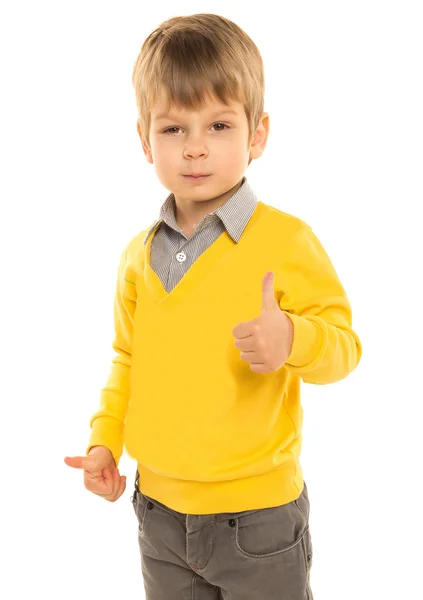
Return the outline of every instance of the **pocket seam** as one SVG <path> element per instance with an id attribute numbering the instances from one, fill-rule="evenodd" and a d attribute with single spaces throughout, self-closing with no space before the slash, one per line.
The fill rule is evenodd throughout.
<path id="1" fill-rule="evenodd" d="M 143 534 L 145 529 L 145 518 L 147 507 L 147 502 L 144 502 L 143 510 L 140 518 L 139 521 L 138 529 L 140 534 Z M 138 517 L 138 512 L 137 515 Z"/>
<path id="2" fill-rule="evenodd" d="M 305 534 L 309 528 L 309 524 L 305 529 L 300 537 L 290 546 L 281 550 L 278 550 L 274 552 L 263 554 L 254 553 L 250 553 L 245 550 L 240 546 L 239 539 L 239 534 L 238 536 L 239 529 L 238 520 L 236 520 L 235 542 L 237 547 L 240 552 L 246 556 L 253 558 L 266 558 L 270 557 L 287 552 L 291 550 L 299 544 L 302 543 Z"/>
<path id="3" fill-rule="evenodd" d="M 306 521 L 307 521 L 307 517 L 304 513 L 300 507 L 298 503 L 298 499 L 295 499 L 293 502 L 294 504 Z"/>

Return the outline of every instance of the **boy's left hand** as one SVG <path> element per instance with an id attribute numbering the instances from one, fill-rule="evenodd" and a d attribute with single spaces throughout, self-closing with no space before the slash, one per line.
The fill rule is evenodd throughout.
<path id="1" fill-rule="evenodd" d="M 293 340 L 293 326 L 291 321 L 280 308 L 274 294 L 273 279 L 275 275 L 267 273 L 262 281 L 262 307 L 260 316 L 252 320 L 237 324 L 232 332 L 235 337 L 235 346 L 241 350 L 241 359 L 250 363 L 251 370 L 258 373 L 264 373 L 276 371 L 283 366 L 290 354 Z"/>

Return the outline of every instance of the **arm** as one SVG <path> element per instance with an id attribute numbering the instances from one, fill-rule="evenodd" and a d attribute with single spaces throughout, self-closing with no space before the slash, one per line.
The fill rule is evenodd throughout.
<path id="1" fill-rule="evenodd" d="M 298 375 L 307 383 L 324 384 L 335 382 L 345 378 L 359 363 L 362 352 L 362 346 L 359 338 L 352 328 L 352 318 L 351 307 L 343 287 L 328 256 L 320 242 L 309 226 L 305 225 L 297 232 L 288 248 L 279 274 L 283 290 L 279 305 L 292 322 L 294 333 L 291 351 L 284 366 L 287 370 Z"/>
<path id="2" fill-rule="evenodd" d="M 114 315 L 115 337 L 112 345 L 116 354 L 113 358 L 110 373 L 105 386 L 101 391 L 100 398 L 100 408 L 90 419 L 91 434 L 86 452 L 87 455 L 92 447 L 100 445 L 105 446 L 111 451 L 117 467 L 123 451 L 123 440 L 124 422 L 130 394 L 130 375 L 132 356 L 133 319 L 136 305 L 136 289 L 133 277 L 126 266 L 127 253 L 125 249 L 120 258 L 114 303 Z"/>

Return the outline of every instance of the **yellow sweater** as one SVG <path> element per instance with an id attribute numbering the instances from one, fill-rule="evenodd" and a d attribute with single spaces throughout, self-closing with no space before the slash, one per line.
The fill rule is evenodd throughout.
<path id="1" fill-rule="evenodd" d="M 177 511 L 192 514 L 232 512 L 276 506 L 298 498 L 303 488 L 303 476 L 300 461 L 303 410 L 300 399 L 300 382 L 326 384 L 343 379 L 357 366 L 362 352 L 360 340 L 352 328 L 351 308 L 344 289 L 327 254 L 309 226 L 299 219 L 260 201 L 238 244 L 224 231 L 197 259 L 169 294 L 150 265 L 150 250 L 154 232 L 144 246 L 144 239 L 150 227 L 142 231 L 129 242 L 121 255 L 115 299 L 115 353 L 108 381 L 101 393 L 100 409 L 90 418 L 91 434 L 86 453 L 93 445 L 104 445 L 110 449 L 118 466 L 124 444 L 128 455 L 136 459 L 140 475 L 139 486 L 141 491 Z M 254 373 L 234 344 L 232 329 L 239 323 L 259 316 L 261 308 L 261 283 L 266 271 L 274 271 L 275 298 L 294 324 L 294 341 L 288 361 L 277 372 Z"/>

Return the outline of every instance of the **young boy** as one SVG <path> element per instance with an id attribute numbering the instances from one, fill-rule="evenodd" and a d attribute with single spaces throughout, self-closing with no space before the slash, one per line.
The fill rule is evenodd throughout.
<path id="1" fill-rule="evenodd" d="M 139 115 L 138 131 L 147 161 L 154 165 L 159 181 L 171 192 L 161 207 L 160 218 L 138 234 L 126 245 L 120 260 L 115 301 L 115 353 L 110 374 L 101 396 L 101 408 L 91 418 L 92 431 L 86 457 L 65 458 L 67 465 L 84 469 L 85 488 L 113 502 L 125 491 L 126 480 L 117 469 L 124 448 L 138 462 L 132 502 L 137 516 L 142 571 L 147 600 L 162 600 L 196 598 L 204 600 L 311 600 L 310 573 L 313 552 L 309 524 L 309 498 L 300 463 L 302 415 L 299 382 L 326 384 L 344 379 L 359 363 L 362 345 L 351 325 L 351 306 L 329 258 L 308 224 L 259 200 L 243 175 L 248 165 L 264 153 L 269 130 L 269 115 L 263 111 L 264 75 L 260 52 L 245 32 L 229 20 L 211 13 L 172 18 L 162 24 L 145 40 L 134 68 L 133 79 Z"/>

